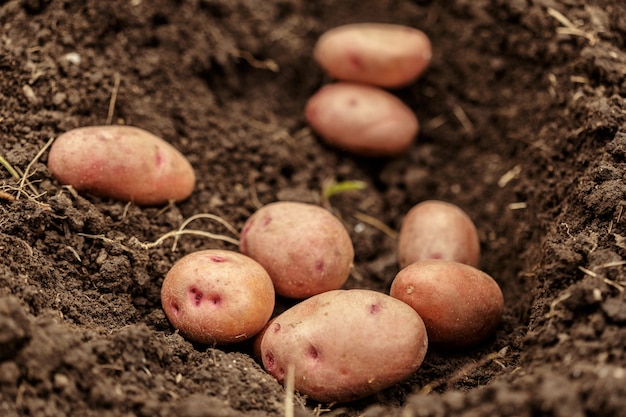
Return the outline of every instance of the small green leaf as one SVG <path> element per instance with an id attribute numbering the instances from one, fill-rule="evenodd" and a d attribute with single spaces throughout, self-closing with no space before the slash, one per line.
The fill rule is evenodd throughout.
<path id="1" fill-rule="evenodd" d="M 353 180 L 344 181 L 332 183 L 325 188 L 323 194 L 324 199 L 327 200 L 334 195 L 346 192 L 351 191 L 361 190 L 367 188 L 367 184 L 363 181 Z"/>

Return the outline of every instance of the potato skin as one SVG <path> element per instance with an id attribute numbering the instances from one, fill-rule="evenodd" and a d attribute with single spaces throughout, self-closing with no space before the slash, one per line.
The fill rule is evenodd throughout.
<path id="1" fill-rule="evenodd" d="M 404 268 L 414 262 L 429 259 L 439 259 L 455 261 L 478 267 L 480 259 L 480 243 L 476 227 L 471 219 L 460 207 L 444 201 L 428 200 L 415 205 L 406 215 L 399 233 L 398 242 L 398 259 L 400 267 Z"/>
<path id="2" fill-rule="evenodd" d="M 283 384 L 288 365 L 293 364 L 295 368 L 294 386 L 297 391 L 317 401 L 328 402 L 345 402 L 365 397 L 406 379 L 419 368 L 427 351 L 428 341 L 423 321 L 408 305 L 379 292 L 355 289 L 329 291 L 307 299 L 284 312 L 272 320 L 256 342 L 265 369 Z"/>
<path id="3" fill-rule="evenodd" d="M 427 36 L 422 32 L 413 28 L 395 24 L 360 23 L 339 26 L 324 33 L 319 39 L 314 48 L 313 57 L 323 69 L 333 78 L 340 80 L 357 82 L 391 88 L 404 86 L 415 80 L 425 69 L 430 64 L 432 53 L 432 46 Z"/>
<path id="4" fill-rule="evenodd" d="M 240 239 L 240 251 L 260 263 L 268 272 L 274 284 L 277 295 L 293 298 L 305 298 L 322 292 L 341 288 L 348 278 L 354 259 L 354 249 L 349 235 L 342 223 L 328 211 L 319 206 L 305 203 L 283 201 L 269 204 L 259 209 L 248 219 L 243 228 Z"/>
<path id="5" fill-rule="evenodd" d="M 471 348 L 486 340 L 496 329 L 501 319 L 504 306 L 503 295 L 496 281 L 487 274 L 471 266 L 456 262 L 440 260 L 427 260 L 414 263 L 401 270 L 396 276 L 391 286 L 390 295 L 410 305 L 424 319 L 430 343 L 440 348 L 454 350 Z"/>
<path id="6" fill-rule="evenodd" d="M 162 306 L 170 322 L 183 336 L 192 341 L 207 344 L 226 344 L 243 341 L 257 334 L 266 325 L 272 314 L 275 301 L 275 294 L 271 279 L 263 267 L 249 257 L 233 251 L 221 250 L 204 250 L 189 254 L 178 261 L 167 274 L 162 285 L 161 294 Z"/>
<path id="7" fill-rule="evenodd" d="M 129 126 L 107 126 L 82 127 L 68 131 L 58 137 L 51 147 L 48 159 L 48 167 L 55 178 L 64 185 L 70 185 L 80 192 L 86 192 L 97 196 L 132 202 L 145 206 L 165 204 L 170 201 L 181 201 L 189 197 L 195 186 L 195 174 L 191 165 L 185 157 L 171 145 L 162 139 L 140 128 Z"/>
<path id="8" fill-rule="evenodd" d="M 399 99 L 388 92 L 375 87 L 352 83 L 341 82 L 324 86 L 308 100 L 305 110 L 306 119 L 313 129 L 328 144 L 362 156 L 393 156 L 403 153 L 409 148 L 417 134 L 419 127 L 415 114 Z"/>

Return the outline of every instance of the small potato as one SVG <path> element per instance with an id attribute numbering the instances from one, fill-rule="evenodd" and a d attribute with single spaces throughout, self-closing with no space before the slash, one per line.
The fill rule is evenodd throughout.
<path id="1" fill-rule="evenodd" d="M 504 306 L 503 295 L 496 281 L 485 273 L 471 266 L 451 261 L 435 260 L 427 260 L 414 263 L 403 269 L 396 275 L 390 290 L 390 295 L 410 305 L 424 319 L 430 343 L 445 349 L 464 349 L 476 346 L 487 339 L 495 330 L 500 322 Z"/>
<path id="2" fill-rule="evenodd" d="M 386 91 L 370 86 L 342 82 L 325 86 L 309 99 L 305 109 L 305 117 L 313 129 L 330 145 L 364 156 L 391 156 L 400 154 L 409 148 L 418 132 L 418 122 L 414 113 L 399 99 Z"/>
<path id="3" fill-rule="evenodd" d="M 91 126 L 71 130 L 59 136 L 52 145 L 48 159 L 48 167 L 56 179 L 63 184 L 70 185 L 80 192 L 85 192 L 98 196 L 133 202 L 139 205 L 158 205 L 173 201 L 181 201 L 189 197 L 195 186 L 195 175 L 192 167 L 188 161 L 178 150 L 162 139 L 142 129 L 130 126 Z"/>
<path id="4" fill-rule="evenodd" d="M 419 30 L 406 26 L 391 24 L 360 23 L 340 26 L 328 31 L 322 35 L 316 44 L 313 52 L 314 58 L 323 69 L 332 77 L 340 80 L 358 82 L 390 88 L 400 87 L 408 84 L 415 80 L 430 63 L 432 54 L 431 44 L 427 36 Z"/>
<path id="5" fill-rule="evenodd" d="M 292 298 L 305 298 L 322 292 L 341 288 L 348 278 L 354 259 L 354 249 L 349 235 L 342 223 L 328 211 L 317 205 L 295 202 L 275 202 L 262 207 L 249 218 L 243 228 L 240 240 L 240 251 L 259 262 L 268 272 L 274 284 L 277 294 Z"/>
<path id="6" fill-rule="evenodd" d="M 303 301 L 273 319 L 255 341 L 266 370 L 280 382 L 284 384 L 288 365 L 294 365 L 294 388 L 301 393 L 319 402 L 345 402 L 368 396 L 407 378 L 419 368 L 426 354 L 428 342 L 423 320 L 408 305 L 384 294 L 368 290 L 336 290 L 320 294 Z"/>
<path id="7" fill-rule="evenodd" d="M 469 216 L 458 206 L 443 201 L 429 200 L 416 205 L 406 215 L 399 234 L 398 245 L 398 252 L 399 266 L 403 268 L 414 262 L 429 259 L 439 259 L 455 261 L 478 267 L 480 256 L 480 243 L 476 227 Z"/>
<path id="8" fill-rule="evenodd" d="M 226 344 L 243 341 L 257 334 L 266 325 L 272 314 L 275 301 L 274 289 L 269 275 L 257 262 L 237 252 L 222 250 L 204 250 L 189 254 L 178 261 L 167 274 L 162 285 L 161 294 L 162 306 L 170 322 L 183 336 L 192 341 L 207 344 Z"/>

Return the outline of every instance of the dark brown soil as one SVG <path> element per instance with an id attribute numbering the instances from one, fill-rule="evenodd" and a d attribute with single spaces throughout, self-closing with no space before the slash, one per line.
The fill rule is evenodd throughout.
<path id="1" fill-rule="evenodd" d="M 224 349 L 193 345 L 172 330 L 160 306 L 160 285 L 167 270 L 183 255 L 202 248 L 234 248 L 229 244 L 188 235 L 149 249 L 141 245 L 179 227 L 183 220 L 197 213 L 215 213 L 240 228 L 257 206 L 281 199 L 317 202 L 326 180 L 362 180 L 368 188 L 331 197 L 332 210 L 345 221 L 356 247 L 355 272 L 346 286 L 386 291 L 397 270 L 394 239 L 353 216 L 362 212 L 397 230 L 406 210 L 424 199 L 443 199 L 460 205 L 476 220 L 484 253 L 481 266 L 503 287 L 506 303 L 505 317 L 494 338 L 476 351 L 454 354 L 430 350 L 422 368 L 407 381 L 366 400 L 340 405 L 317 404 L 299 396 L 295 414 L 431 416 L 626 416 L 626 108 L 626 6 L 622 0 L 464 0 L 442 1 L 376 0 L 128 0 L 0 0 L 0 154 L 28 180 L 18 181 L 1 165 L 0 171 L 0 416 L 194 416 L 284 415 L 284 389 L 253 360 L 249 343 Z M 423 126 L 417 142 L 405 156 L 386 160 L 363 159 L 323 146 L 307 127 L 301 112 L 308 97 L 328 80 L 311 59 L 312 44 L 323 31 L 340 24 L 363 21 L 394 22 L 423 29 L 435 45 L 433 65 L 416 84 L 395 92 L 416 112 Z M 48 140 L 69 129 L 108 122 L 139 126 L 166 139 L 188 156 L 198 175 L 198 188 L 188 201 L 167 207 L 147 208 L 78 195 L 57 184 L 46 167 Z M 191 228 L 219 233 L 229 233 L 214 221 L 196 220 Z"/>

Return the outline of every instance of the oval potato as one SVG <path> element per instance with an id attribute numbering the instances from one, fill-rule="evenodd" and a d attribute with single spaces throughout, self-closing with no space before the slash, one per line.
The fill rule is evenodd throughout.
<path id="1" fill-rule="evenodd" d="M 340 80 L 357 82 L 392 88 L 404 86 L 415 80 L 425 69 L 429 65 L 432 55 L 432 46 L 427 36 L 422 32 L 414 28 L 395 24 L 365 23 L 359 23 L 340 26 L 325 32 L 319 39 L 314 48 L 313 57 L 318 63 L 331 77 Z"/>
<path id="2" fill-rule="evenodd" d="M 166 276 L 162 285 L 161 294 L 162 306 L 170 322 L 183 336 L 192 341 L 207 344 L 225 344 L 243 341 L 255 335 L 262 330 L 272 315 L 275 301 L 274 289 L 269 275 L 257 262 L 237 252 L 222 250 L 204 250 L 189 254 L 176 262 Z"/>
<path id="3" fill-rule="evenodd" d="M 327 144 L 364 156 L 391 156 L 400 154 L 409 148 L 417 134 L 419 126 L 415 114 L 398 98 L 386 91 L 366 85 L 342 82 L 324 86 L 308 100 L 305 110 L 305 117 L 313 129 Z"/>
<path id="4" fill-rule="evenodd" d="M 410 305 L 424 319 L 430 343 L 445 349 L 464 349 L 476 346 L 487 339 L 496 329 L 501 319 L 504 306 L 503 295 L 496 281 L 487 274 L 469 265 L 443 260 L 427 260 L 414 263 L 403 269 L 397 274 L 391 286 L 390 295 Z"/>
<path id="5" fill-rule="evenodd" d="M 427 351 L 428 341 L 423 321 L 416 312 L 407 305 L 387 295 L 371 290 L 331 290 L 305 300 L 273 319 L 259 336 L 260 340 L 256 343 L 265 369 L 283 384 L 289 365 L 294 365 L 294 386 L 297 391 L 317 401 L 328 402 L 345 402 L 368 396 L 407 378 L 419 368 Z"/>
<path id="6" fill-rule="evenodd" d="M 259 209 L 248 219 L 243 228 L 240 239 L 240 251 L 259 262 L 268 272 L 274 284 L 277 294 L 293 298 L 305 298 L 322 292 L 341 288 L 348 278 L 353 264 L 354 250 L 350 236 L 341 222 L 327 210 L 319 206 L 305 203 L 283 201 L 269 204 Z"/>
<path id="7" fill-rule="evenodd" d="M 460 207 L 444 201 L 428 200 L 415 205 L 406 215 L 399 233 L 398 242 L 398 259 L 400 267 L 404 268 L 414 262 L 429 259 L 439 259 L 455 261 L 478 267 L 480 258 L 480 243 L 476 227 L 471 219 Z"/>
<path id="8" fill-rule="evenodd" d="M 164 140 L 140 128 L 129 126 L 107 126 L 82 127 L 65 132 L 56 139 L 51 148 L 48 159 L 48 167 L 55 178 L 64 185 L 70 185 L 80 192 L 85 192 L 101 197 L 133 202 L 139 205 L 157 205 L 185 200 L 191 194 L 195 186 L 195 175 L 192 166 L 180 152 Z"/>

